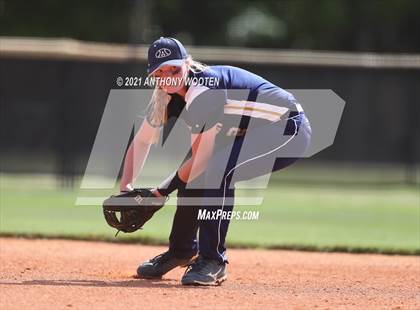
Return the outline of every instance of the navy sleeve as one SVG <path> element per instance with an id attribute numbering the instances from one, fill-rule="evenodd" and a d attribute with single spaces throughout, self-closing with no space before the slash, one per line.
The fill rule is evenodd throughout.
<path id="1" fill-rule="evenodd" d="M 187 109 L 188 113 L 187 114 L 188 118 L 187 123 L 191 128 L 191 133 L 200 133 L 205 131 L 211 128 L 220 121 L 223 115 L 224 111 L 224 106 L 226 102 L 226 91 L 221 89 L 208 89 L 196 97 L 192 101 Z"/>

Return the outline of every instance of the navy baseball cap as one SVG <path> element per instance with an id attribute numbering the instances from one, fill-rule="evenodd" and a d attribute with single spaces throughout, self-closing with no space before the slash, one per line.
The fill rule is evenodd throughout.
<path id="1" fill-rule="evenodd" d="M 173 38 L 160 37 L 160 38 L 151 44 L 148 51 L 148 60 L 147 71 L 149 75 L 164 65 L 181 66 L 184 61 L 188 56 L 187 52 L 183 45 L 177 40 Z"/>

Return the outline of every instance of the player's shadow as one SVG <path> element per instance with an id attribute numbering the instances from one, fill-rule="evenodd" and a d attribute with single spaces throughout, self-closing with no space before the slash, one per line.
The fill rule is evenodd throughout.
<path id="1" fill-rule="evenodd" d="M 131 280 L 119 281 L 111 281 L 89 280 L 33 280 L 18 282 L 6 282 L 0 281 L 0 285 L 7 285 L 30 286 L 34 285 L 49 286 L 70 286 L 93 287 L 127 287 L 150 288 L 180 288 L 181 284 L 177 281 L 169 279 L 155 279 L 151 280 L 141 279 L 129 279 Z M 183 289 L 194 288 L 208 289 L 208 287 L 200 286 L 184 286 Z"/>

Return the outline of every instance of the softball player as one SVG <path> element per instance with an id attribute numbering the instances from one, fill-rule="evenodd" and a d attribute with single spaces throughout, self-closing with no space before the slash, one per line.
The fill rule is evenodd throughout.
<path id="1" fill-rule="evenodd" d="M 148 74 L 162 80 L 169 78 L 177 83 L 157 85 L 152 96 L 147 115 L 127 152 L 120 187 L 121 191 L 132 190 L 132 182 L 143 166 L 151 144 L 155 144 L 160 128 L 167 129 L 172 120 L 182 119 L 191 130 L 191 148 L 189 156 L 176 171 L 152 191 L 157 196 L 166 196 L 177 189 L 177 207 L 169 240 L 169 250 L 140 265 L 136 273 L 143 278 L 161 278 L 164 274 L 178 266 L 188 266 L 181 280 L 182 285 L 218 285 L 227 278 L 226 266 L 227 262 L 225 243 L 230 218 L 219 216 L 200 219 L 197 214 L 214 214 L 219 210 L 226 212 L 233 211 L 235 183 L 279 170 L 292 164 L 305 153 L 310 142 L 311 128 L 302 108 L 293 95 L 257 75 L 242 69 L 230 66 L 205 66 L 193 60 L 179 40 L 161 37 L 150 46 L 148 53 Z M 194 79 L 203 83 L 185 83 Z"/>

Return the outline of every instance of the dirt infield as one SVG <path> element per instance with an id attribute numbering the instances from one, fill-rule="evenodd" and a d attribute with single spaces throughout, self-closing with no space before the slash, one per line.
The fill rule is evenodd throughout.
<path id="1" fill-rule="evenodd" d="M 249 309 L 316 308 L 320 309 L 357 308 L 420 309 L 420 257 L 368 255 L 261 250 L 229 250 L 228 281 L 219 287 L 182 287 L 179 283 L 183 270 L 179 268 L 171 272 L 162 280 L 142 280 L 133 278 L 138 263 L 165 250 L 163 247 L 92 242 L 53 240 L 31 240 L 8 238 L 0 238 L 0 309 L 175 309 L 195 309 Z"/>

